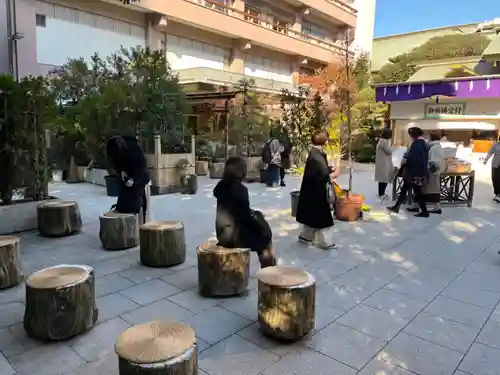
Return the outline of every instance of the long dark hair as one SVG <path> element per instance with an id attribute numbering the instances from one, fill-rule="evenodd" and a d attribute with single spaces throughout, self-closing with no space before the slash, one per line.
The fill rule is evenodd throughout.
<path id="1" fill-rule="evenodd" d="M 224 179 L 229 179 L 241 181 L 246 177 L 247 171 L 247 165 L 244 159 L 238 156 L 231 156 L 226 160 L 223 176 Z"/>

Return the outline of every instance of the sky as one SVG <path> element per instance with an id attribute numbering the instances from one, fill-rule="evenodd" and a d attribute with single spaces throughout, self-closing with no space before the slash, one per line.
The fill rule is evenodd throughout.
<path id="1" fill-rule="evenodd" d="M 500 16 L 500 0 L 376 0 L 375 37 L 385 36 L 447 26 L 479 22 L 483 22 Z"/>

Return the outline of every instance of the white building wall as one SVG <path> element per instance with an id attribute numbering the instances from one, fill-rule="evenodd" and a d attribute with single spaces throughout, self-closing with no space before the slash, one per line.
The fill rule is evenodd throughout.
<path id="1" fill-rule="evenodd" d="M 357 23 L 355 35 L 354 48 L 358 54 L 367 53 L 371 56 L 374 34 L 375 17 L 376 7 L 376 0 L 355 0 L 352 5 L 358 10 Z"/>
<path id="2" fill-rule="evenodd" d="M 120 47 L 128 48 L 146 45 L 146 26 L 133 24 L 119 20 L 61 6 L 41 2 L 37 2 L 37 27 L 36 31 L 37 47 L 37 57 L 39 65 L 43 66 L 58 66 L 62 65 L 72 58 L 83 58 L 89 63 L 93 54 L 97 53 L 101 58 L 105 58 L 119 51 Z"/>
<path id="3" fill-rule="evenodd" d="M 224 66 L 227 66 L 230 54 L 230 50 L 206 43 L 172 35 L 167 35 L 166 52 L 168 62 L 173 70 L 178 70 L 205 67 L 220 70 L 224 70 Z"/>
<path id="4" fill-rule="evenodd" d="M 293 83 L 293 80 L 291 64 L 283 62 L 272 60 L 268 58 L 249 55 L 245 57 L 244 68 L 244 74 L 251 77 L 255 77 L 274 80 L 280 82 Z"/>

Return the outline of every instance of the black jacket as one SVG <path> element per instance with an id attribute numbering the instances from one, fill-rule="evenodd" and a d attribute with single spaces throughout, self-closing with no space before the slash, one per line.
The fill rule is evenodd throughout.
<path id="1" fill-rule="evenodd" d="M 139 213 L 142 207 L 144 215 L 147 209 L 144 193 L 145 186 L 150 182 L 145 156 L 135 137 L 125 136 L 110 138 L 107 143 L 107 156 L 113 168 L 119 175 L 123 171 L 129 177 L 133 179 L 134 183 L 132 187 L 126 187 L 123 180 L 121 189 L 117 199 L 116 210 L 122 213 Z"/>
<path id="2" fill-rule="evenodd" d="M 229 248 L 249 248 L 253 251 L 259 252 L 270 246 L 272 239 L 272 232 L 267 222 L 259 211 L 251 210 L 250 205 L 248 191 L 241 181 L 236 179 L 224 178 L 219 182 L 214 189 L 214 196 L 217 200 L 216 229 L 217 238 L 221 246 Z"/>
<path id="3" fill-rule="evenodd" d="M 331 168 L 328 166 L 326 154 L 318 148 L 313 147 L 310 151 L 307 159 L 302 180 L 297 210 L 296 219 L 299 223 L 315 229 L 324 229 L 334 225 L 330 202 L 328 201 L 327 183 L 331 183 Z"/>

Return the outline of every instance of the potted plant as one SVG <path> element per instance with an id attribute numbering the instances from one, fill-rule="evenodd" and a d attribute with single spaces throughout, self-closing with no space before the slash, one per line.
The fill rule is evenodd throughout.
<path id="1" fill-rule="evenodd" d="M 189 161 L 186 159 L 181 159 L 176 163 L 176 167 L 178 170 L 180 181 L 181 192 L 184 194 L 196 194 L 198 187 L 196 174 L 189 173 Z"/>
<path id="2" fill-rule="evenodd" d="M 0 235 L 35 229 L 37 225 L 37 208 L 43 200 L 53 199 L 48 192 L 48 186 L 50 169 L 47 164 L 46 143 L 46 132 L 54 122 L 57 115 L 54 98 L 44 77 L 27 77 L 17 82 L 9 75 L 0 75 L 0 215 Z"/>

